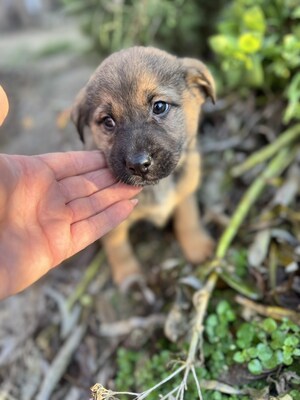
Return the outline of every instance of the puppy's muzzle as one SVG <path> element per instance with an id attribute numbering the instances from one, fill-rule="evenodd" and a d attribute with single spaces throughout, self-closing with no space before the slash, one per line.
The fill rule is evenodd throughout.
<path id="1" fill-rule="evenodd" d="M 145 178 L 146 176 L 150 171 L 152 164 L 152 159 L 148 153 L 144 152 L 140 153 L 137 153 L 132 156 L 128 157 L 125 161 L 126 168 L 128 169 L 129 173 Z"/>

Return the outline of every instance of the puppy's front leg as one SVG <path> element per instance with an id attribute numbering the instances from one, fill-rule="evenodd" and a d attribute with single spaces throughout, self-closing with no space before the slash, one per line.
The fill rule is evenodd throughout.
<path id="1" fill-rule="evenodd" d="M 194 264 L 200 263 L 213 254 L 214 242 L 206 232 L 202 226 L 200 219 L 200 216 L 195 195 L 190 195 L 176 207 L 174 217 L 174 226 L 176 235 L 184 254 L 188 261 Z"/>
<path id="2" fill-rule="evenodd" d="M 122 289 L 126 290 L 130 285 L 132 283 L 142 278 L 142 276 L 139 264 L 135 257 L 130 244 L 128 234 L 129 226 L 126 220 L 116 228 L 104 236 L 102 239 L 105 249 L 111 268 L 114 282 Z"/>

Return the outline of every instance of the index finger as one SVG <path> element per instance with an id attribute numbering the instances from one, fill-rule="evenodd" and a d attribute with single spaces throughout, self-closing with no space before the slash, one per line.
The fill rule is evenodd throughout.
<path id="1" fill-rule="evenodd" d="M 0 84 L 0 126 L 2 125 L 8 113 L 9 109 L 9 104 L 7 96 L 4 90 Z"/>
<path id="2" fill-rule="evenodd" d="M 106 163 L 104 155 L 98 151 L 74 151 L 68 152 L 50 153 L 36 156 L 50 167 L 53 171 L 57 180 L 60 180 L 69 177 L 79 175 L 96 170 L 101 169 L 106 167 Z"/>

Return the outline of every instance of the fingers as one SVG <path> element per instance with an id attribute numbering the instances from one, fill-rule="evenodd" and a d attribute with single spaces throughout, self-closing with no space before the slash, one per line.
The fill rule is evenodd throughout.
<path id="1" fill-rule="evenodd" d="M 73 215 L 73 222 L 75 222 L 90 218 L 92 216 L 97 214 L 102 211 L 106 210 L 109 206 L 122 200 L 130 199 L 131 198 L 139 193 L 141 189 L 136 187 L 131 186 L 120 183 L 116 183 L 102 190 L 96 192 L 89 196 L 76 199 L 68 203 L 68 207 L 70 207 L 72 211 Z"/>
<path id="2" fill-rule="evenodd" d="M 0 270 L 0 300 L 2 300 L 13 292 L 13 290 L 11 287 L 11 281 L 9 271 L 7 268 L 3 267 L 1 267 Z"/>
<path id="3" fill-rule="evenodd" d="M 106 162 L 103 154 L 98 151 L 76 151 L 72 152 L 51 153 L 35 156 L 41 160 L 49 166 L 53 171 L 57 180 L 60 180 L 64 178 L 83 174 L 89 172 L 104 168 L 106 167 Z"/>
<path id="4" fill-rule="evenodd" d="M 71 225 L 71 234 L 74 245 L 72 252 L 69 256 L 70 256 L 81 250 L 98 239 L 117 226 L 129 216 L 137 203 L 136 199 L 132 200 L 123 200 L 112 205 L 103 211 L 87 219 L 75 223 Z"/>
<path id="5" fill-rule="evenodd" d="M 66 203 L 68 203 L 76 199 L 89 196 L 96 192 L 112 185 L 116 180 L 111 173 L 107 168 L 103 168 L 81 175 L 74 176 L 65 178 L 59 181 L 61 191 L 64 196 Z"/>
<path id="6" fill-rule="evenodd" d="M 1 85 L 0 87 L 0 126 L 2 125 L 8 113 L 9 109 L 9 104 L 7 96 Z"/>

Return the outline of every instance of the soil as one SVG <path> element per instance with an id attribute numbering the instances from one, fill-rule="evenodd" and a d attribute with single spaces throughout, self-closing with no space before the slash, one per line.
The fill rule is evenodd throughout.
<path id="1" fill-rule="evenodd" d="M 84 84 L 95 67 L 96 61 L 92 61 L 82 53 L 86 42 L 84 37 L 80 35 L 79 27 L 69 20 L 60 19 L 60 23 L 56 22 L 49 27 L 31 29 L 31 30 L 1 33 L 0 42 L 0 82 L 7 92 L 10 103 L 10 112 L 7 120 L 1 129 L 0 140 L 0 148 L 2 152 L 10 153 L 31 154 L 78 149 L 82 148 L 72 124 L 59 121 L 62 112 L 66 111 L 72 104 L 77 93 Z"/>

